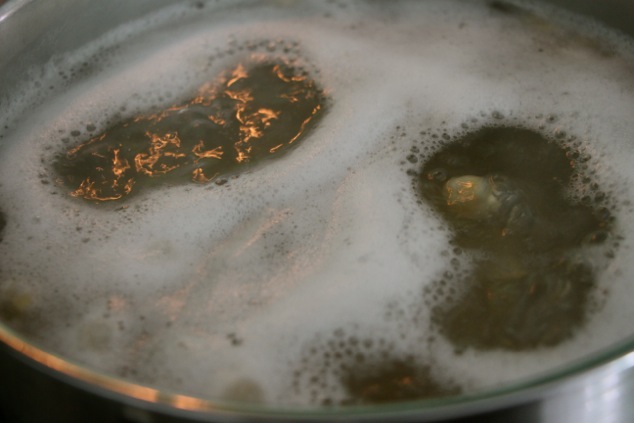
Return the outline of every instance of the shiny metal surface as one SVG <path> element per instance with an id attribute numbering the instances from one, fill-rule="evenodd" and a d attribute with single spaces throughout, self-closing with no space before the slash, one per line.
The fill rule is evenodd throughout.
<path id="1" fill-rule="evenodd" d="M 582 376 L 563 383 L 558 388 L 554 390 L 550 398 L 542 400 L 537 404 L 539 409 L 538 421 L 550 422 L 565 421 L 582 423 L 597 422 L 616 423 L 632 421 L 634 414 L 634 405 L 631 401 L 634 397 L 634 353 L 628 353 L 617 360 Z"/>
<path id="2" fill-rule="evenodd" d="M 603 423 L 634 422 L 634 356 L 627 344 L 598 359 L 594 365 L 571 370 L 567 376 L 487 398 L 467 399 L 461 403 L 421 410 L 413 406 L 364 410 L 347 413 L 334 412 L 315 415 L 286 414 L 255 409 L 237 409 L 216 408 L 211 404 L 186 403 L 190 399 L 171 396 L 157 392 L 134 391 L 127 385 L 94 375 L 83 369 L 54 364 L 56 358 L 39 354 L 28 345 L 17 342 L 6 332 L 0 336 L 4 343 L 1 348 L 0 373 L 4 375 L 0 390 L 0 408 L 8 421 L 101 421 L 145 423 L 171 421 L 322 421 L 436 421 L 474 423 L 484 422 Z M 153 0 L 92 2 L 84 0 L 60 0 L 56 1 L 12 0 L 5 3 L 0 0 L 0 103 L 6 94 L 2 88 L 17 81 L 24 69 L 47 60 L 54 54 L 74 49 L 86 41 L 96 37 L 117 24 L 142 15 L 148 9 L 171 3 L 167 0 Z M 597 18 L 634 37 L 634 0 L 551 0 L 555 4 Z"/>

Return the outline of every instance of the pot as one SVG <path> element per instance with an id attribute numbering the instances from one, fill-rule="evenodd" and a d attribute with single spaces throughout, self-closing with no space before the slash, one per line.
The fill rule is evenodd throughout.
<path id="1" fill-rule="evenodd" d="M 244 421 L 317 421 L 490 422 L 625 422 L 634 420 L 634 340 L 631 336 L 603 350 L 585 357 L 548 374 L 526 379 L 502 388 L 452 397 L 396 404 L 342 408 L 327 408 L 305 412 L 301 410 L 249 405 L 166 392 L 101 373 L 49 352 L 30 342 L 9 327 L 0 324 L 1 357 L 0 366 L 3 382 L 0 387 L 0 421 L 42 421 L 160 422 L 203 421 L 233 422 Z M 10 0 L 0 6 L 0 103 L 9 101 L 10 87 L 19 85 L 29 69 L 37 68 L 56 55 L 75 50 L 120 24 L 138 19 L 149 12 L 174 3 L 170 0 L 154 0 L 91 2 L 80 0 L 62 0 L 54 2 L 27 0 Z M 598 20 L 630 37 L 634 37 L 634 2 L 630 0 L 549 0 L 552 4 Z"/>

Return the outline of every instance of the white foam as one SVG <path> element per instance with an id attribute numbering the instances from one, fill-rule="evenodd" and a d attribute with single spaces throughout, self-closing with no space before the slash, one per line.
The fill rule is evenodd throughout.
<path id="1" fill-rule="evenodd" d="M 314 3 L 210 9 L 192 16 L 177 8 L 109 35 L 100 43 L 126 42 L 99 73 L 80 79 L 14 126 L 3 142 L 0 169 L 0 208 L 8 219 L 0 247 L 2 276 L 0 293 L 21 292 L 32 294 L 31 316 L 47 316 L 41 330 L 28 329 L 28 337 L 45 348 L 100 371 L 123 376 L 129 380 L 191 395 L 223 397 L 233 384 L 246 379 L 268 388 L 263 400 L 306 405 L 311 399 L 289 390 L 292 367 L 308 344 L 340 327 L 380 334 L 402 351 L 425 351 L 425 325 L 400 338 L 402 322 L 386 320 L 383 310 L 394 301 L 406 308 L 417 302 L 423 286 L 445 271 L 449 236 L 442 223 L 418 198 L 402 163 L 413 143 L 433 145 L 431 139 L 417 135 L 422 129 L 459 134 L 461 124 L 498 110 L 512 123 L 563 130 L 581 140 L 591 154 L 595 180 L 620 200 L 634 198 L 631 169 L 634 101 L 632 45 L 621 45 L 608 58 L 585 38 L 539 18 L 524 18 L 491 11 L 483 3 L 442 0 L 383 4 L 348 3 L 343 7 Z M 55 184 L 41 184 L 38 174 L 51 174 L 47 161 L 61 148 L 60 135 L 93 123 L 99 131 L 123 103 L 130 113 L 155 105 L 165 105 L 252 53 L 243 46 L 260 40 L 298 42 L 301 60 L 320 71 L 312 75 L 329 95 L 329 110 L 317 129 L 291 154 L 219 187 L 179 186 L 150 190 L 125 203 L 129 208 L 97 207 L 64 195 Z M 626 238 L 613 261 L 599 276 L 599 284 L 611 290 L 604 306 L 576 338 L 557 348 L 531 353 L 488 352 L 454 355 L 451 346 L 440 340 L 429 350 L 433 360 L 456 380 L 475 390 L 549 370 L 630 335 L 632 285 L 626 277 L 633 253 L 634 225 L 631 209 L 621 205 L 617 214 L 618 229 Z M 45 86 L 61 68 L 74 66 L 100 47 L 99 42 L 74 56 L 57 58 L 41 80 Z M 170 20 L 169 34 L 145 29 Z M 271 52 L 259 47 L 258 54 L 283 55 L 282 47 Z M 557 123 L 547 123 L 544 115 L 558 115 Z M 38 94 L 26 91 L 21 103 Z M 424 309 L 418 320 L 430 317 Z"/>

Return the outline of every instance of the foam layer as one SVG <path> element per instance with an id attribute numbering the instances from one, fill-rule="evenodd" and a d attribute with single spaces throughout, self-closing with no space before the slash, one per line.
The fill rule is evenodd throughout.
<path id="1" fill-rule="evenodd" d="M 103 372 L 170 391 L 206 397 L 307 406 L 346 401 L 348 395 L 340 367 L 363 358 L 382 357 L 429 367 L 431 376 L 450 387 L 445 393 L 483 389 L 554 369 L 631 335 L 632 261 L 634 175 L 631 171 L 634 101 L 634 46 L 585 23 L 581 33 L 572 19 L 529 4 L 521 7 L 490 7 L 484 2 L 441 1 L 417 2 L 280 3 L 274 6 L 206 6 L 201 11 L 176 8 L 121 29 L 79 52 L 53 61 L 37 81 L 42 86 L 60 84 L 44 105 L 24 116 L 7 118 L 11 128 L 3 134 L 0 170 L 0 208 L 6 221 L 0 245 L 0 299 L 3 321 L 29 339 L 50 351 Z M 430 207 L 421 202 L 412 182 L 423 161 L 445 143 L 480 125 L 517 125 L 530 128 L 588 155 L 581 173 L 599 186 L 598 191 L 579 178 L 570 195 L 580 198 L 587 192 L 604 192 L 613 199 L 616 233 L 625 236 L 611 261 L 604 260 L 601 248 L 590 258 L 598 271 L 597 312 L 573 339 L 557 347 L 527 353 L 468 350 L 460 354 L 430 326 L 423 290 L 445 272 L 468 267 L 449 243 L 449 229 Z M 70 197 L 64 184 L 57 183 L 51 165 L 55 155 L 105 129 L 110 122 L 187 98 L 200 84 L 253 55 L 296 58 L 329 95 L 329 111 L 301 146 L 282 158 L 221 185 L 164 187 L 118 204 L 98 205 Z M 15 95 L 13 106 L 42 100 L 37 85 Z M 86 60 L 98 64 L 88 76 L 73 71 Z"/>

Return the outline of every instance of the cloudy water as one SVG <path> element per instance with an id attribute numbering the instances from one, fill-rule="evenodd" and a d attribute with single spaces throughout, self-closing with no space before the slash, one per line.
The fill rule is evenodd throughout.
<path id="1" fill-rule="evenodd" d="M 534 3 L 434 0 L 378 2 L 215 2 L 180 5 L 117 29 L 74 53 L 53 58 L 46 68 L 35 70 L 4 104 L 0 145 L 0 320 L 35 345 L 88 368 L 158 389 L 206 398 L 309 407 L 378 403 L 455 395 L 498 387 L 548 372 L 604 349 L 631 335 L 633 211 L 634 47 L 630 41 L 593 24 Z"/>

